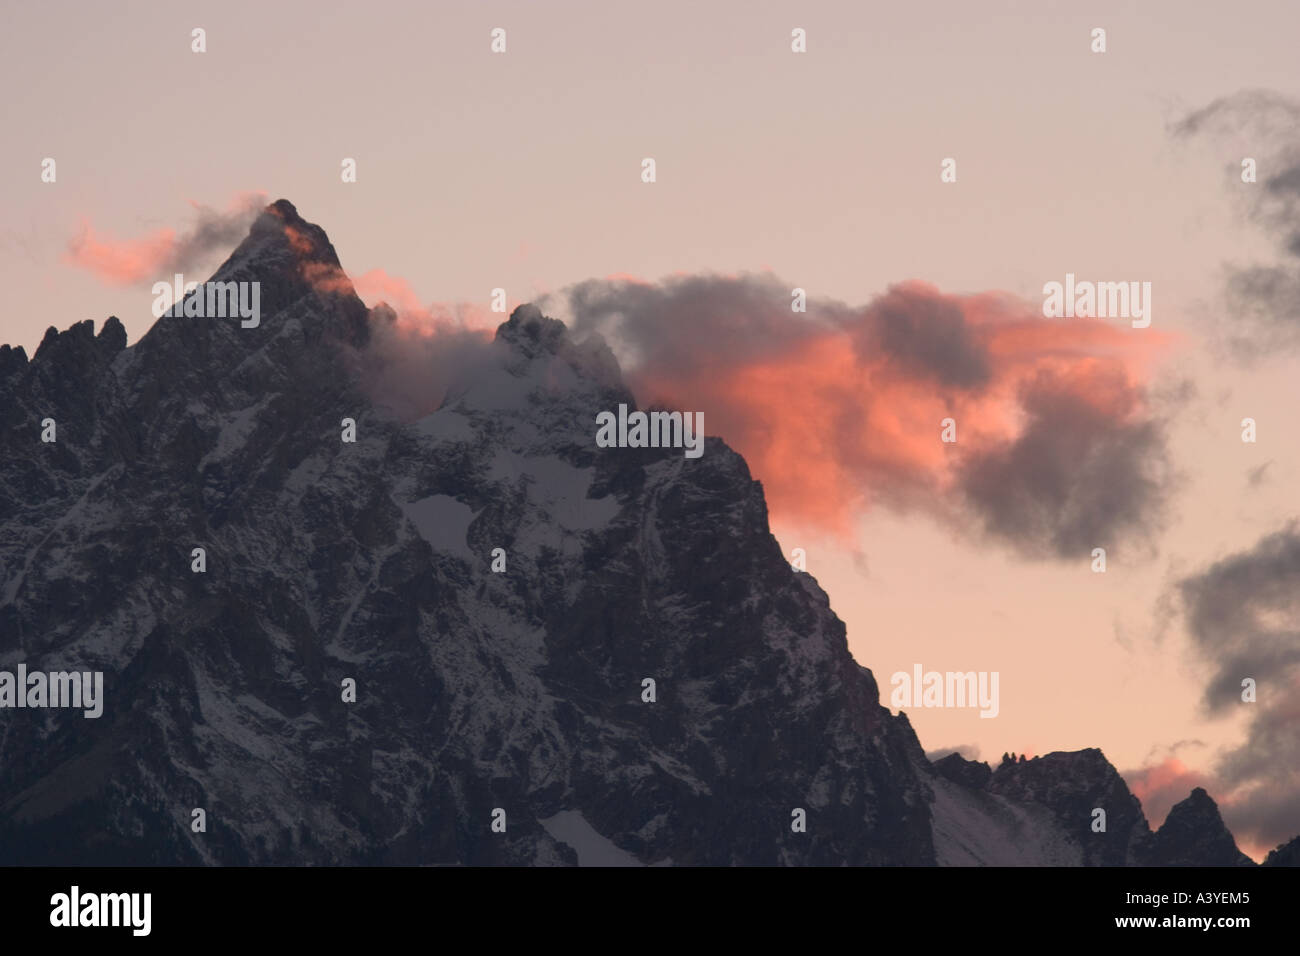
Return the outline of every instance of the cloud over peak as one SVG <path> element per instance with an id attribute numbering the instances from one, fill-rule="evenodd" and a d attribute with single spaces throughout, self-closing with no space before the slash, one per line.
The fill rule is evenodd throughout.
<path id="1" fill-rule="evenodd" d="M 619 354 L 633 388 L 642 399 L 705 412 L 709 428 L 746 456 L 776 513 L 852 539 L 855 519 L 873 504 L 922 510 L 1036 556 L 1077 558 L 1093 549 L 1139 542 L 1160 524 L 1171 479 L 1163 424 L 1149 409 L 1143 382 L 1147 359 L 1167 341 L 1161 334 L 1084 319 L 1044 319 L 1037 307 L 1004 294 L 950 295 L 920 281 L 898 284 L 862 307 L 808 296 L 806 313 L 792 311 L 796 292 L 772 275 L 679 275 L 655 284 L 626 279 L 588 281 L 567 289 L 566 304 L 577 334 L 601 332 Z M 942 422 L 955 422 L 956 443 L 941 442 Z"/>

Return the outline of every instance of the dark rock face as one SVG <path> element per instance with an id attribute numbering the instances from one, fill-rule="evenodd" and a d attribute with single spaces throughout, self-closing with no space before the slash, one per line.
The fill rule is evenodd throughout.
<path id="1" fill-rule="evenodd" d="M 947 779 L 974 790 L 984 790 L 993 776 L 992 768 L 986 763 L 967 760 L 956 752 L 934 762 L 933 766 L 937 772 Z"/>
<path id="2" fill-rule="evenodd" d="M 1253 866 L 1255 862 L 1239 851 L 1231 834 L 1223 823 L 1216 804 L 1202 787 L 1196 787 L 1187 798 L 1174 806 L 1162 826 L 1154 835 L 1150 843 L 1145 862 L 1157 866 Z"/>
<path id="3" fill-rule="evenodd" d="M 1285 866 L 1289 867 L 1300 866 L 1300 835 L 1286 843 L 1281 845 L 1269 852 L 1262 866 Z"/>

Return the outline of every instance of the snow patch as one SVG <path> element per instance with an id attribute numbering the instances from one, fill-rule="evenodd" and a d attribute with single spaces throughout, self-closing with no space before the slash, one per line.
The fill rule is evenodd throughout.
<path id="1" fill-rule="evenodd" d="M 555 524 L 570 531 L 594 531 L 608 526 L 618 514 L 621 506 L 613 494 L 594 500 L 587 496 L 596 473 L 593 468 L 578 468 L 553 455 L 541 457 L 525 456 L 502 449 L 495 454 L 489 474 L 490 481 L 503 481 L 521 478 L 527 483 L 529 498 L 540 505 Z"/>
<path id="2" fill-rule="evenodd" d="M 453 497 L 445 495 L 434 495 L 408 504 L 400 504 L 401 508 L 418 533 L 435 551 L 454 554 L 472 561 L 473 556 L 466 539 L 468 528 L 476 515 L 471 508 Z"/>
<path id="3" fill-rule="evenodd" d="M 934 794 L 932 809 L 934 843 L 937 863 L 943 866 L 1082 866 L 1082 850 L 1060 826 L 1048 807 L 1031 804 L 1016 805 L 997 795 L 969 789 L 937 775 L 931 782 Z"/>
<path id="4" fill-rule="evenodd" d="M 440 409 L 418 421 L 413 427 L 416 434 L 438 442 L 468 442 L 475 439 L 476 434 L 469 420 L 463 415 L 449 409 Z"/>
<path id="5" fill-rule="evenodd" d="M 566 810 L 539 821 L 553 838 L 572 847 L 578 855 L 578 866 L 583 867 L 635 867 L 643 865 L 635 856 L 621 849 L 594 829 L 580 811 Z"/>
<path id="6" fill-rule="evenodd" d="M 257 425 L 261 413 L 272 399 L 268 397 L 251 406 L 224 417 L 220 432 L 214 446 L 198 463 L 197 469 L 200 473 L 208 464 L 220 462 L 244 446 Z"/>

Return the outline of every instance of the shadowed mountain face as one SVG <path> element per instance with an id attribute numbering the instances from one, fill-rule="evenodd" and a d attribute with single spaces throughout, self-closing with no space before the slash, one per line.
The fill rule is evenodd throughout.
<path id="1" fill-rule="evenodd" d="M 0 669 L 104 671 L 103 717 L 66 709 L 0 709 L 0 861 L 7 863 L 524 863 L 899 864 L 1027 862 L 1077 864 L 1233 862 L 1235 847 L 1203 790 L 1152 839 L 1138 804 L 1099 751 L 1052 755 L 994 772 L 955 758 L 930 766 L 906 719 L 880 707 L 875 679 L 848 654 L 844 628 L 812 577 L 792 570 L 769 531 L 763 494 L 741 458 L 712 436 L 697 460 L 676 449 L 597 448 L 595 415 L 634 402 L 602 342 L 573 343 L 564 326 L 528 306 L 517 309 L 437 411 L 413 423 L 387 417 L 357 383 L 381 312 L 370 313 L 351 290 L 325 234 L 283 201 L 270 206 L 213 279 L 261 283 L 261 322 L 165 316 L 131 349 L 117 320 L 49 333 L 35 356 L 0 350 Z M 1094 806 L 1112 814 L 1106 835 L 1088 830 Z M 57 440 L 42 442 L 43 420 L 56 422 Z M 206 811 L 206 831 L 192 829 L 195 808 Z M 345 418 L 355 421 L 355 442 L 342 440 Z"/>
<path id="2" fill-rule="evenodd" d="M 1172 808 L 1160 830 L 1155 834 L 1151 842 L 1149 860 L 1153 865 L 1170 866 L 1188 865 L 1249 866 L 1254 865 L 1253 861 L 1238 850 L 1232 836 L 1223 824 L 1216 804 L 1203 788 L 1196 787 L 1187 798 Z"/>
<path id="3" fill-rule="evenodd" d="M 1300 836 L 1298 836 L 1269 852 L 1263 864 L 1265 866 L 1286 866 L 1291 867 L 1300 866 Z"/>

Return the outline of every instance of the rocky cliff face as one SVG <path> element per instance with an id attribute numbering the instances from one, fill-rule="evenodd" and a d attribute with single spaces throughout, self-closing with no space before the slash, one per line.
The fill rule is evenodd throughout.
<path id="1" fill-rule="evenodd" d="M 0 711 L 0 860 L 6 863 L 624 863 L 735 864 L 1128 863 L 1146 832 L 1139 806 L 1098 751 L 1056 755 L 989 773 L 932 769 L 906 719 L 880 706 L 876 680 L 848 654 L 844 626 L 811 576 L 792 570 L 769 531 L 763 492 L 740 457 L 712 436 L 698 460 L 675 449 L 596 448 L 595 414 L 634 402 L 603 343 L 572 343 L 564 326 L 528 306 L 517 309 L 435 412 L 410 423 L 388 416 L 357 383 L 377 321 L 353 293 L 325 234 L 281 200 L 265 212 L 213 279 L 261 282 L 262 322 L 165 316 L 132 348 L 117 320 L 50 333 L 30 362 L 22 350 L 0 349 L 0 669 L 103 670 L 104 716 L 44 708 Z M 1171 863 L 1226 858 L 1224 844 L 1193 830 L 1160 845 Z M 1087 835 L 1087 810 L 1101 804 L 1113 815 L 1105 840 Z M 42 420 L 56 420 L 57 441 L 41 442 Z M 194 808 L 206 811 L 206 832 L 191 829 Z M 342 441 L 343 419 L 355 420 L 356 442 Z M 206 571 L 193 571 L 194 548 L 204 548 Z M 1001 860 L 1012 837 L 1020 856 Z M 802 809 L 807 832 L 791 828 Z"/>

